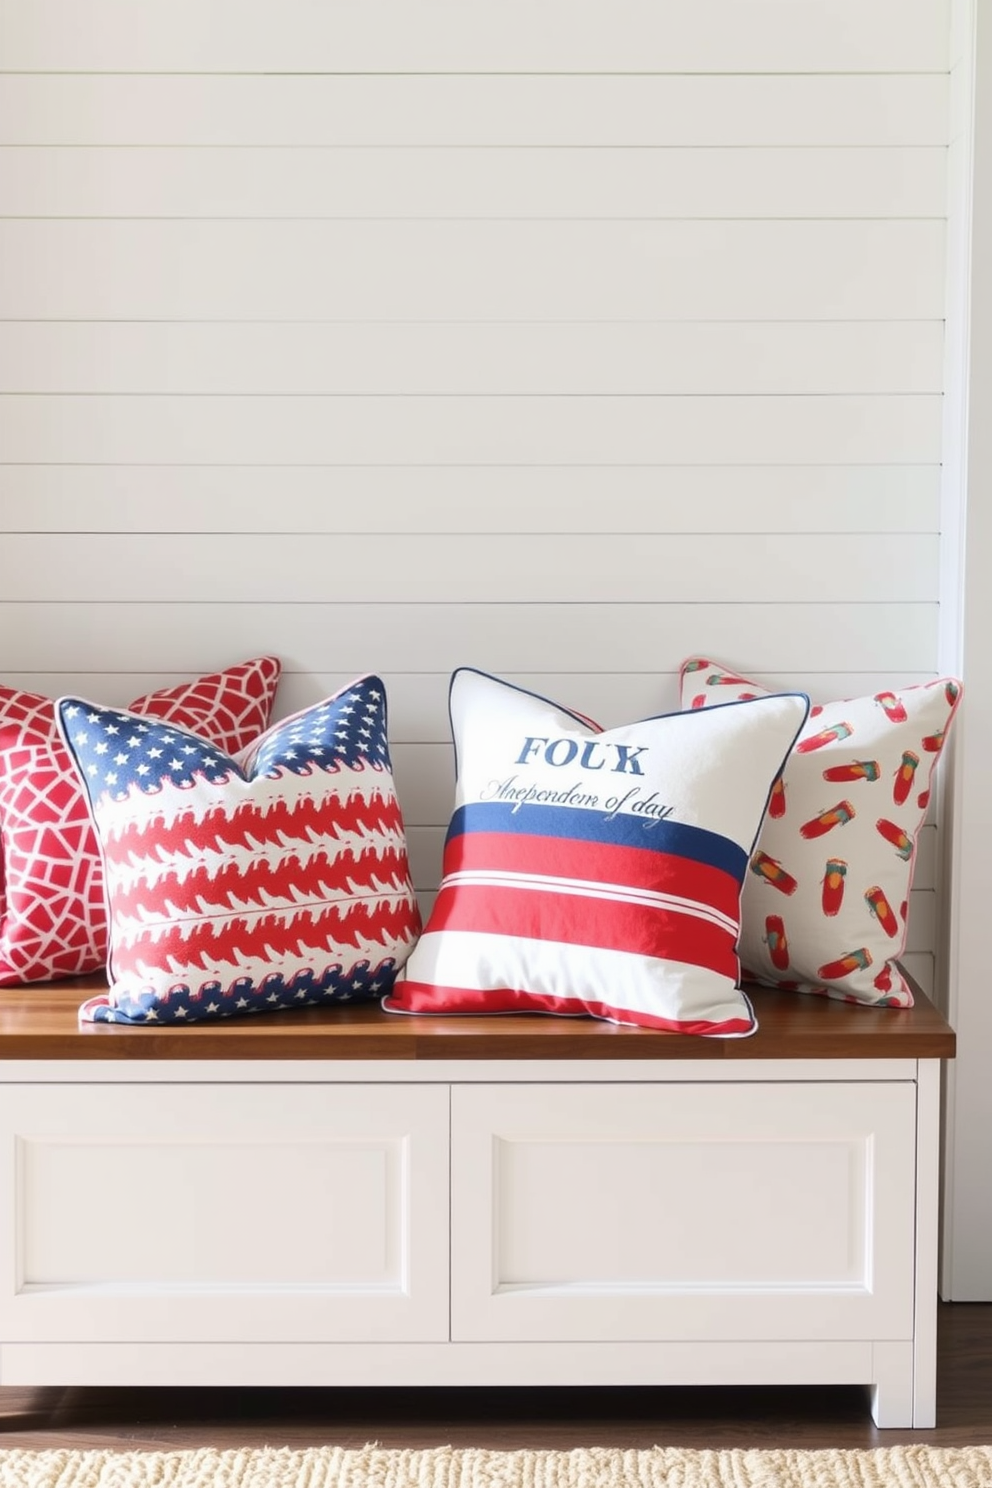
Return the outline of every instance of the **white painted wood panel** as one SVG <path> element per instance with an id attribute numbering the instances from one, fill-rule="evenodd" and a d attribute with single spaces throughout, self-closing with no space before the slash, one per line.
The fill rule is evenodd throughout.
<path id="1" fill-rule="evenodd" d="M 938 221 L 409 221 L 111 221 L 7 220 L 0 222 L 0 318 L 109 319 L 595 320 L 940 319 L 943 312 L 944 225 Z"/>
<path id="2" fill-rule="evenodd" d="M 941 321 L 858 321 L 491 323 L 80 322 L 15 320 L 5 323 L 0 341 L 0 393 L 265 394 L 673 394 L 936 394 L 942 390 L 943 328 Z M 853 473 L 837 484 L 836 501 L 865 474 Z"/>
<path id="3" fill-rule="evenodd" d="M 310 603 L 333 597 L 335 603 L 367 603 L 385 574 L 393 603 L 426 603 L 442 592 L 448 604 L 581 603 L 594 591 L 598 603 L 745 603 L 772 584 L 780 603 L 857 602 L 868 592 L 875 602 L 936 602 L 937 537 L 929 535 L 862 535 L 855 543 L 845 536 L 701 535 L 576 536 L 532 535 L 527 539 L 491 532 L 465 536 L 372 534 L 311 536 L 302 544 L 296 535 L 242 536 L 232 563 L 229 536 L 102 535 L 9 535 L 5 541 L 4 598 L 9 602 L 30 602 L 37 592 L 38 574 L 63 602 L 83 602 L 94 593 L 113 593 L 118 603 L 203 601 L 249 603 L 262 588 L 267 602 Z"/>
<path id="4" fill-rule="evenodd" d="M 564 675 L 514 672 L 514 680 L 521 686 L 595 720 L 604 729 L 679 710 L 678 674 L 660 668 L 645 672 L 575 673 Z M 447 707 L 449 674 L 393 673 L 389 687 L 391 737 L 401 743 L 450 742 Z M 846 674 L 840 679 L 828 673 L 813 674 L 801 671 L 773 675 L 756 672 L 749 673 L 762 685 L 773 691 L 806 691 L 813 699 L 849 696 L 852 682 L 859 697 L 893 685 L 911 685 L 932 680 L 929 676 L 891 671 L 872 674 Z M 277 699 L 277 710 L 287 713 L 331 693 L 351 678 L 284 673 Z M 140 686 L 121 694 L 121 681 L 109 678 L 116 692 L 128 699 L 138 694 Z M 937 799 L 933 799 L 927 821 L 936 821 Z"/>
<path id="5" fill-rule="evenodd" d="M 933 952 L 905 954 L 901 959 L 902 964 L 909 975 L 913 977 L 924 994 L 932 1000 L 936 998 L 935 977 L 935 956 Z"/>
<path id="6" fill-rule="evenodd" d="M 539 1086 L 463 1086 L 452 1091 L 452 1337 L 458 1340 L 793 1337 L 906 1339 L 912 1334 L 915 1085 L 907 1084 L 728 1086 L 554 1088 L 554 1099 Z"/>
<path id="7" fill-rule="evenodd" d="M 935 943 L 936 925 L 936 898 L 933 890 L 914 887 L 910 893 L 906 951 L 912 954 L 924 954 L 931 952 Z"/>
<path id="8" fill-rule="evenodd" d="M 328 147 L 213 149 L 160 147 L 152 151 L 127 148 L 0 147 L 0 207 L 6 217 L 334 219 L 365 218 L 653 218 L 943 218 L 946 148 L 776 149 L 570 147 L 513 149 Z"/>
<path id="9" fill-rule="evenodd" d="M 691 5 L 645 0 L 615 0 L 607 10 L 590 0 L 504 0 L 498 5 L 465 7 L 454 0 L 366 0 L 360 8 L 317 0 L 282 0 L 276 26 L 266 0 L 148 0 L 138 9 L 127 0 L 91 0 L 83 12 L 73 0 L 4 0 L 0 7 L 0 55 L 10 71 L 239 72 L 820 72 L 938 72 L 946 68 L 949 24 L 948 0 L 766 0 L 699 0 Z"/>
<path id="10" fill-rule="evenodd" d="M 595 719 L 602 727 L 611 727 L 678 709 L 677 672 L 661 667 L 655 671 L 631 672 L 513 673 L 516 684 Z M 389 730 L 392 743 L 450 742 L 447 705 L 451 674 L 410 671 L 389 673 Z M 7 671 L 3 672 L 4 684 L 55 698 L 69 692 L 113 706 L 122 706 L 149 690 L 177 685 L 189 677 L 177 672 Z M 808 691 L 814 697 L 849 696 L 852 685 L 859 696 L 894 686 L 910 685 L 932 680 L 931 674 L 889 671 L 857 674 L 801 673 L 772 675 L 754 672 L 755 679 L 771 690 Z M 358 675 L 283 668 L 273 715 L 280 718 L 332 695 Z"/>
<path id="11" fill-rule="evenodd" d="M 234 146 L 614 146 L 891 147 L 939 145 L 947 141 L 947 76 L 939 72 L 825 75 L 665 73 L 554 75 L 364 74 L 224 74 L 6 73 L 0 93 L 0 143 L 15 145 Z"/>
<path id="12" fill-rule="evenodd" d="M 936 676 L 936 604 L 780 604 L 758 600 L 744 604 L 542 604 L 400 605 L 380 596 L 359 607 L 329 601 L 324 604 L 125 604 L 101 597 L 87 602 L 63 603 L 41 591 L 33 602 L 17 605 L 0 601 L 0 675 L 11 669 L 89 671 L 96 657 L 110 652 L 121 670 L 198 674 L 238 658 L 271 653 L 307 670 L 335 672 L 346 678 L 374 670 L 385 676 L 430 668 L 443 674 L 468 664 L 501 675 L 563 670 L 569 660 L 586 671 L 666 672 L 689 653 L 758 660 L 766 670 L 795 673 L 841 672 L 854 660 L 878 673 L 919 668 Z"/>
<path id="13" fill-rule="evenodd" d="M 657 465 L 463 466 L 302 466 L 256 467 L 244 465 L 0 465 L 0 507 L 6 532 L 111 533 L 119 532 L 344 534 L 370 531 L 432 534 L 494 530 L 532 533 L 938 533 L 939 473 L 938 465 L 679 465 L 666 462 Z"/>
<path id="14" fill-rule="evenodd" d="M 929 395 L 752 396 L 598 398 L 589 396 L 428 398 L 299 396 L 292 398 L 26 395 L 0 400 L 0 447 L 11 462 L 203 464 L 243 461 L 250 464 L 416 464 L 707 463 L 717 449 L 725 463 L 937 463 L 941 447 L 941 398 Z"/>
<path id="15" fill-rule="evenodd" d="M 448 1095 L 445 1087 L 224 1086 L 222 1099 L 210 1086 L 79 1086 L 64 1082 L 57 1085 L 6 1085 L 0 1092 L 0 1187 L 4 1195 L 0 1245 L 0 1327 L 6 1340 L 320 1340 L 443 1340 L 448 1334 L 447 1273 Z M 86 1215 L 85 1223 L 65 1224 L 66 1214 Z"/>
<path id="16" fill-rule="evenodd" d="M 538 1343 L 383 1346 L 374 1344 L 214 1345 L 5 1344 L 0 1379 L 3 1384 L 64 1387 L 69 1380 L 89 1386 L 212 1386 L 221 1378 L 232 1386 L 253 1387 L 492 1387 L 556 1386 L 707 1385 L 801 1382 L 814 1385 L 863 1384 L 873 1373 L 875 1352 L 869 1342 L 749 1342 L 626 1344 L 622 1350 L 612 1344 Z M 909 1413 L 884 1424 L 911 1426 Z"/>
<path id="17" fill-rule="evenodd" d="M 200 1060 L 180 1057 L 145 1061 L 140 1068 L 141 1083 L 150 1085 L 182 1083 L 220 1087 L 254 1082 L 273 1083 L 359 1084 L 372 1087 L 397 1084 L 396 1060 L 354 1060 L 341 1064 L 320 1059 Z M 584 1083 L 613 1085 L 619 1082 L 658 1084 L 658 1062 L 652 1059 L 624 1060 L 621 1069 L 614 1058 L 583 1059 L 580 1064 L 559 1057 L 531 1060 L 440 1059 L 404 1062 L 402 1084 L 535 1082 L 545 1085 Z M 910 1058 L 810 1059 L 718 1059 L 706 1065 L 706 1081 L 718 1084 L 776 1084 L 807 1080 L 815 1082 L 916 1081 L 918 1062 Z M 135 1061 L 76 1061 L 72 1071 L 75 1084 L 117 1087 L 135 1083 Z M 0 1076 L 11 1083 L 59 1082 L 64 1073 L 64 1062 L 57 1060 L 0 1060 Z M 665 1084 L 699 1083 L 701 1071 L 696 1045 L 685 1043 L 688 1057 L 666 1059 L 663 1072 Z M 889 1010 L 888 1017 L 898 1017 L 898 1010 Z"/>

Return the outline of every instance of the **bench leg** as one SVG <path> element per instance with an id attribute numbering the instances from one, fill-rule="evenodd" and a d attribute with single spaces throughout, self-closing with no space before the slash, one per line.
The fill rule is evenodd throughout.
<path id="1" fill-rule="evenodd" d="M 877 1343 L 873 1347 L 874 1381 L 871 1388 L 871 1412 L 876 1425 L 881 1428 L 908 1428 L 914 1426 L 914 1353 L 912 1341 Z"/>

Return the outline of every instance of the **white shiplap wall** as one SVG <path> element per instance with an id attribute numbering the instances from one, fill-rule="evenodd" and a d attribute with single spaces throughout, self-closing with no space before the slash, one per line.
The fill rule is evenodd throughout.
<path id="1" fill-rule="evenodd" d="M 0 679 L 122 702 L 139 690 L 269 650 L 284 659 L 283 713 L 370 669 L 386 677 L 396 769 L 420 888 L 435 886 L 452 784 L 445 697 L 449 670 L 465 662 L 511 677 L 610 723 L 675 706 L 675 671 L 684 654 L 702 650 L 766 680 L 826 695 L 933 677 L 938 664 L 939 507 L 946 188 L 948 12 L 941 0 L 451 0 L 87 0 L 0 0 Z M 912 969 L 930 985 L 937 827 L 927 827 L 911 916 Z"/>

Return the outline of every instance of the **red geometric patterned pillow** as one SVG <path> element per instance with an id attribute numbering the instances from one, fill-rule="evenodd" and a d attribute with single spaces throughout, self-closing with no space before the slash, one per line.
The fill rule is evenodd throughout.
<path id="1" fill-rule="evenodd" d="M 0 985 L 50 980 L 96 970 L 107 964 L 107 928 L 102 860 L 83 791 L 56 725 L 53 699 L 11 688 L 0 688 L 0 864 Z M 263 657 L 134 699 L 128 710 L 158 718 L 195 732 L 232 755 L 249 745 L 269 724 L 281 667 L 274 657 Z"/>
<path id="2" fill-rule="evenodd" d="M 918 836 L 926 815 L 934 771 L 963 690 L 957 679 L 944 678 L 924 684 L 814 706 L 772 793 L 743 889 L 740 952 L 743 965 L 762 983 L 854 1002 L 906 1007 L 913 1003 L 912 992 L 897 963 L 906 943 L 910 894 Z M 714 662 L 695 656 L 681 668 L 681 707 L 688 710 L 767 694 L 765 689 Z"/>

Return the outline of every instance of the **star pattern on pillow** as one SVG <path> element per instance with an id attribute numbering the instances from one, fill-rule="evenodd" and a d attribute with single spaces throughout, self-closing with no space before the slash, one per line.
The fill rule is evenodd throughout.
<path id="1" fill-rule="evenodd" d="M 329 699 L 277 724 L 237 758 L 174 726 L 69 698 L 59 705 L 64 738 L 88 796 L 105 866 L 109 921 L 110 992 L 83 1005 L 84 1020 L 137 1023 L 193 1020 L 382 996 L 413 946 L 420 924 L 386 738 L 386 695 L 379 677 L 364 677 Z"/>

